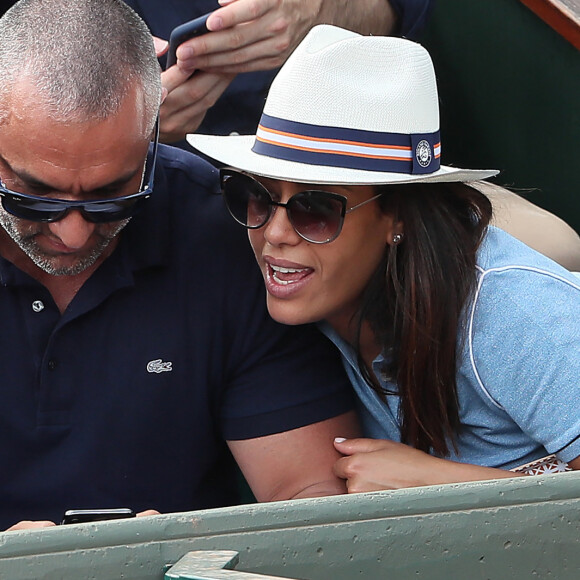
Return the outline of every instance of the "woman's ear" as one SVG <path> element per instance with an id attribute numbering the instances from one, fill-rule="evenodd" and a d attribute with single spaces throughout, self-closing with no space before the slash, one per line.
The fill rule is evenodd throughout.
<path id="1" fill-rule="evenodd" d="M 403 223 L 399 221 L 399 222 L 392 221 L 392 226 L 387 233 L 387 244 L 395 246 L 400 244 L 404 238 Z"/>

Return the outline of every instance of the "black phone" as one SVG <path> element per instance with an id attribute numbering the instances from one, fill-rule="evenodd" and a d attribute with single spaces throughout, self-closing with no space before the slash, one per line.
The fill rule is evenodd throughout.
<path id="1" fill-rule="evenodd" d="M 86 509 L 68 510 L 64 513 L 61 524 L 69 524 L 90 522 L 135 517 L 135 513 L 132 509 L 126 508 L 115 508 L 113 509 Z"/>
<path id="2" fill-rule="evenodd" d="M 176 63 L 177 59 L 176 55 L 176 51 L 179 45 L 192 38 L 209 32 L 206 23 L 211 12 L 192 20 L 178 26 L 170 33 L 169 46 L 166 63 L 166 68 L 168 68 Z"/>

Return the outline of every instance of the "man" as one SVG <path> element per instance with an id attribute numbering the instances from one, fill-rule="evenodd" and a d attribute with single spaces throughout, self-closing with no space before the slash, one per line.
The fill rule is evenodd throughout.
<path id="1" fill-rule="evenodd" d="M 161 94 L 158 64 L 147 27 L 121 0 L 21 0 L 0 19 L 0 181 L 0 399 L 0 530 L 22 520 L 16 528 L 53 525 L 65 509 L 125 507 L 141 510 L 178 511 L 224 505 L 235 500 L 228 445 L 259 501 L 343 492 L 344 488 L 331 472 L 336 456 L 331 439 L 356 432 L 349 391 L 330 346 L 320 342 L 314 328 L 289 329 L 274 324 L 265 313 L 261 279 L 245 237 L 225 213 L 220 197 L 211 194 L 217 187 L 215 169 L 186 152 L 154 144 L 148 154 Z"/>
<path id="2" fill-rule="evenodd" d="M 416 39 L 427 20 L 433 0 L 221 0 L 173 0 L 169 3 L 158 0 L 125 0 L 145 20 L 154 36 L 167 40 L 174 27 L 214 10 L 207 23 L 211 33 L 187 42 L 178 50 L 179 64 L 162 74 L 162 81 L 169 94 L 161 109 L 161 141 L 175 142 L 192 132 L 225 135 L 235 132 L 239 134 L 252 134 L 256 130 L 268 89 L 278 69 L 314 25 L 329 23 L 364 34 L 381 35 L 394 34 Z M 166 48 L 166 43 L 159 43 L 161 55 Z M 183 140 L 179 146 L 189 147 Z"/>

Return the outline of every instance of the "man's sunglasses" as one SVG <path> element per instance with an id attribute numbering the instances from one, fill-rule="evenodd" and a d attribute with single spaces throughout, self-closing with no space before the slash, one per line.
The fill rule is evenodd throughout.
<path id="1" fill-rule="evenodd" d="M 144 186 L 139 192 L 115 198 L 100 199 L 85 201 L 75 201 L 41 197 L 17 192 L 8 189 L 0 177 L 0 195 L 3 208 L 9 213 L 24 220 L 39 222 L 55 222 L 62 219 L 72 210 L 78 210 L 85 220 L 94 223 L 103 223 L 119 221 L 129 218 L 133 215 L 141 201 L 148 198 L 153 191 L 154 177 L 159 135 L 159 121 L 157 120 L 155 125 L 152 155 L 147 158 L 143 179 Z"/>
<path id="2" fill-rule="evenodd" d="M 319 190 L 302 191 L 295 194 L 285 203 L 274 201 L 269 191 L 260 182 L 245 174 L 229 168 L 220 169 L 221 189 L 229 212 L 237 222 L 249 229 L 256 229 L 266 225 L 277 206 L 285 208 L 289 221 L 298 235 L 309 242 L 320 244 L 329 243 L 336 239 L 341 232 L 346 214 L 378 198 L 381 193 L 347 210 L 347 197 L 335 193 Z"/>

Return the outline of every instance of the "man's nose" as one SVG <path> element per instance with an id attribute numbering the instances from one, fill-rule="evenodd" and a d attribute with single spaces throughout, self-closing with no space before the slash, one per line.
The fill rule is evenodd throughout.
<path id="1" fill-rule="evenodd" d="M 85 220 L 80 211 L 76 210 L 70 210 L 62 219 L 55 222 L 49 223 L 49 228 L 52 234 L 58 238 L 67 248 L 74 249 L 80 249 L 84 247 L 95 230 L 95 224 Z"/>

